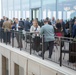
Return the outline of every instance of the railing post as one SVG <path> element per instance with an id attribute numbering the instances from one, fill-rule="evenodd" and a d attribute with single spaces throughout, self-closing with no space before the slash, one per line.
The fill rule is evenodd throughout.
<path id="1" fill-rule="evenodd" d="M 25 35 L 25 39 L 26 45 L 25 50 L 27 47 L 27 35 L 28 33 L 26 31 Z"/>
<path id="2" fill-rule="evenodd" d="M 12 35 L 12 47 L 14 47 L 14 30 L 11 31 Z"/>
<path id="3" fill-rule="evenodd" d="M 31 44 L 31 32 L 30 35 L 30 56 L 31 54 L 31 47 L 32 49 Z"/>
<path id="4" fill-rule="evenodd" d="M 19 40 L 20 50 L 21 52 L 22 44 L 22 32 L 20 30 L 19 35 Z"/>
<path id="5" fill-rule="evenodd" d="M 62 38 L 60 38 L 60 66 L 62 66 Z"/>
<path id="6" fill-rule="evenodd" d="M 42 37 L 42 58 L 44 61 L 44 34 Z"/>
<path id="7" fill-rule="evenodd" d="M 3 37 L 2 32 L 3 34 L 2 29 L 1 27 L 1 42 L 2 44 L 2 39 Z"/>
<path id="8" fill-rule="evenodd" d="M 4 37 L 6 41 L 6 46 L 7 44 L 7 31 L 8 33 L 7 29 L 6 32 L 4 32 L 6 36 L 6 38 Z"/>

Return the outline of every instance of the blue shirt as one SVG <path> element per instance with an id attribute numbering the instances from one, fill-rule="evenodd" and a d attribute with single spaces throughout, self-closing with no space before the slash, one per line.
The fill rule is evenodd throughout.
<path id="1" fill-rule="evenodd" d="M 55 40 L 54 33 L 54 29 L 52 25 L 46 24 L 43 26 L 42 27 L 40 31 L 40 34 L 44 35 L 44 40 L 45 42 L 54 41 Z"/>
<path id="2" fill-rule="evenodd" d="M 16 24 L 16 29 L 18 32 L 18 28 L 19 24 Z"/>

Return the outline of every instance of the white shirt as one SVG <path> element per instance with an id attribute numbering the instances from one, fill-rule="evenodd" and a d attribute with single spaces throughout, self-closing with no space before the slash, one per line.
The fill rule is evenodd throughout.
<path id="1" fill-rule="evenodd" d="M 16 24 L 16 31 L 18 31 L 19 24 Z"/>
<path id="2" fill-rule="evenodd" d="M 36 27 L 38 28 L 36 29 L 37 28 L 32 25 L 30 29 L 30 32 L 33 33 L 33 37 L 35 37 L 34 31 L 35 32 L 40 32 L 40 26 Z M 39 34 L 36 35 L 39 36 Z"/>

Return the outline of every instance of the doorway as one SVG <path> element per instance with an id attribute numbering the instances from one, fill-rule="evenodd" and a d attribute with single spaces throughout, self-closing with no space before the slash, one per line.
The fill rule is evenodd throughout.
<path id="1" fill-rule="evenodd" d="M 31 16 L 32 20 L 38 18 L 39 20 L 39 8 L 35 8 L 37 9 L 32 9 L 31 14 Z"/>

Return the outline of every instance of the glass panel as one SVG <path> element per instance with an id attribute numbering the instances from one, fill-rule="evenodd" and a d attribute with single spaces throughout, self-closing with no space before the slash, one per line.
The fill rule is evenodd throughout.
<path id="1" fill-rule="evenodd" d="M 63 13 L 63 20 L 66 20 L 67 15 L 66 17 L 67 13 L 65 10 Z"/>
<path id="2" fill-rule="evenodd" d="M 29 18 L 29 11 L 26 11 L 26 18 Z"/>
<path id="3" fill-rule="evenodd" d="M 43 13 L 43 19 L 47 18 L 46 17 L 46 10 L 44 10 Z"/>
<path id="4" fill-rule="evenodd" d="M 67 19 L 70 19 L 71 12 L 67 12 Z"/>
<path id="5" fill-rule="evenodd" d="M 75 10 L 71 10 L 71 14 L 70 17 L 73 18 L 74 18 L 75 14 L 76 16 L 76 11 Z"/>
<path id="6" fill-rule="evenodd" d="M 11 15 L 12 17 L 13 20 L 13 10 Z"/>
<path id="7" fill-rule="evenodd" d="M 21 17 L 21 11 L 18 11 L 18 19 L 22 18 Z"/>
<path id="8" fill-rule="evenodd" d="M 35 10 L 33 10 L 33 19 L 35 19 Z"/>
<path id="9" fill-rule="evenodd" d="M 6 15 L 6 11 L 4 9 L 3 14 L 4 17 Z"/>
<path id="10" fill-rule="evenodd" d="M 53 11 L 53 16 L 56 20 L 56 11 Z"/>
<path id="11" fill-rule="evenodd" d="M 37 9 L 36 12 L 36 18 L 39 18 L 39 9 Z"/>
<path id="12" fill-rule="evenodd" d="M 60 10 L 58 13 L 58 19 L 62 19 L 62 12 Z"/>
<path id="13" fill-rule="evenodd" d="M 11 19 L 11 11 L 9 11 L 9 19 Z"/>
<path id="14" fill-rule="evenodd" d="M 23 19 L 25 19 L 25 11 L 23 11 Z"/>
<path id="15" fill-rule="evenodd" d="M 16 10 L 15 13 L 15 18 L 18 18 L 18 14 Z"/>
<path id="16" fill-rule="evenodd" d="M 51 12 L 52 11 L 48 10 L 48 18 L 50 18 L 51 20 L 52 14 L 51 16 Z"/>

